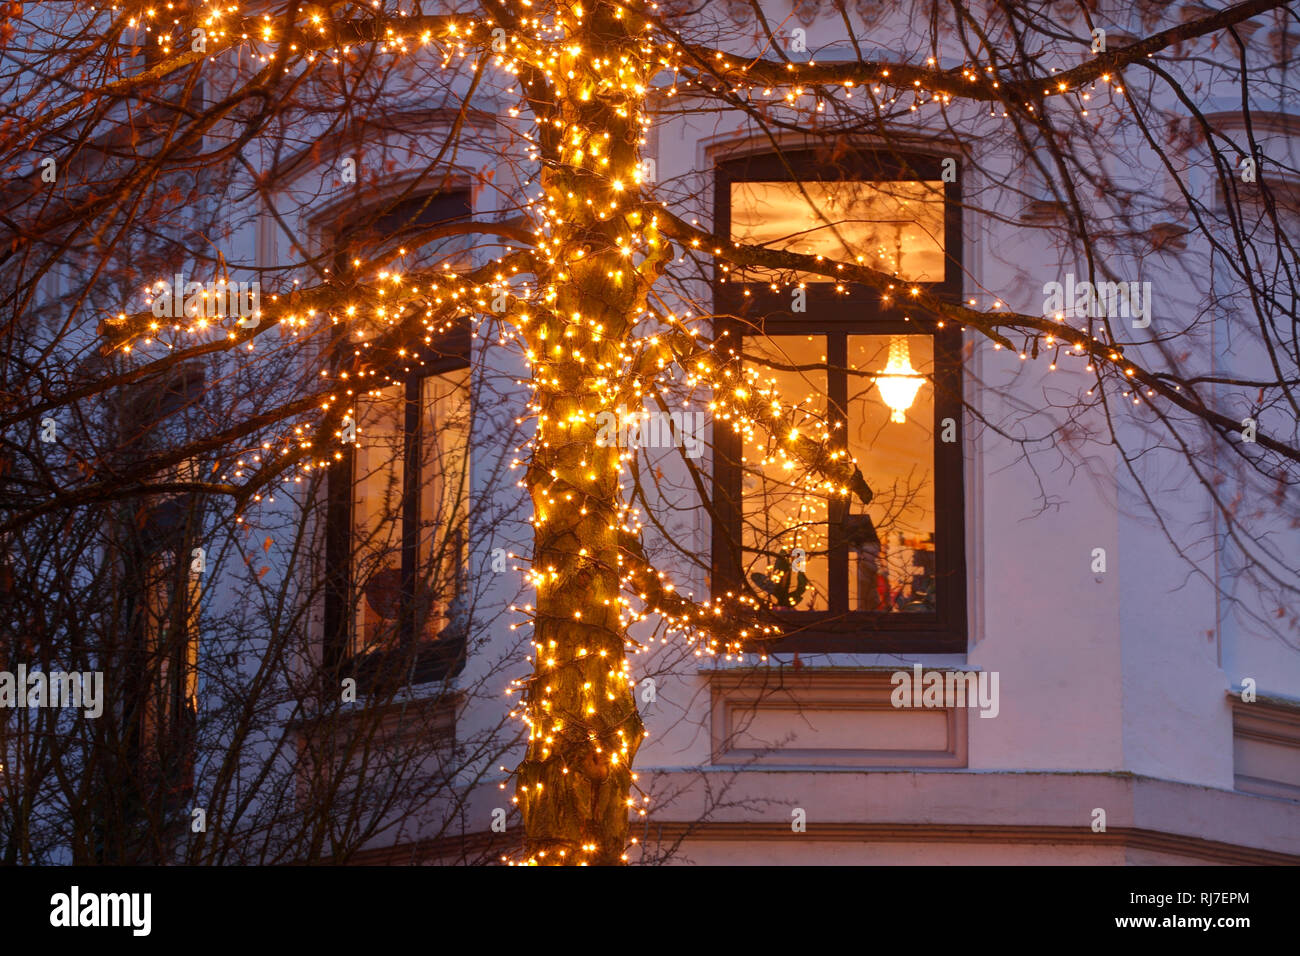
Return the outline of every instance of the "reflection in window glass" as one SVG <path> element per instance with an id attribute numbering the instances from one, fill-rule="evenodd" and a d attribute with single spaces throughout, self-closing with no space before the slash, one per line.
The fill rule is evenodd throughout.
<path id="1" fill-rule="evenodd" d="M 815 480 L 800 476 L 802 468 L 789 468 L 782 446 L 785 436 L 769 436 L 757 431 L 744 447 L 743 470 L 743 538 L 746 577 L 757 593 L 766 594 L 775 606 L 805 610 L 825 610 L 828 605 L 829 574 L 828 555 L 828 497 L 815 489 Z M 784 408 L 801 402 L 794 425 L 817 435 L 827 412 L 826 337 L 815 336 L 773 336 L 745 340 L 746 365 L 758 370 L 760 383 L 774 386 Z"/>
<path id="2" fill-rule="evenodd" d="M 841 434 L 874 496 L 867 506 L 851 496 L 834 503 L 784 454 L 786 432 L 771 437 L 758 431 L 745 442 L 742 478 L 745 575 L 755 590 L 779 608 L 816 611 L 836 608 L 875 612 L 935 612 L 935 540 L 933 340 L 929 335 L 830 335 L 750 337 L 745 340 L 745 359 L 765 386 L 774 388 L 784 406 L 799 405 L 795 428 L 816 435 L 830 408 L 829 395 L 846 395 L 847 429 Z M 846 368 L 829 366 L 826 349 L 834 341 L 848 353 Z"/>
<path id="3" fill-rule="evenodd" d="M 468 531 L 468 468 L 470 429 L 469 369 L 463 369 L 442 375 L 422 379 L 422 434 L 419 575 L 428 596 L 420 610 L 424 622 L 419 632 L 424 639 L 433 640 L 447 630 L 459 637 L 467 630 L 466 610 L 456 598 L 463 598 Z"/>
<path id="4" fill-rule="evenodd" d="M 355 655 L 396 647 L 403 642 L 403 602 L 415 599 L 404 626 L 422 641 L 465 636 L 467 612 L 462 605 L 468 544 L 470 403 L 468 368 L 422 378 L 419 382 L 420 417 L 417 430 L 406 431 L 407 384 L 393 385 L 358 402 L 358 445 L 355 452 L 353 518 L 354 550 L 353 581 L 358 595 L 352 649 Z M 407 544 L 417 552 L 412 582 L 404 585 L 403 555 Z M 419 486 L 415 500 L 406 503 L 404 487 L 409 480 Z"/>
<path id="5" fill-rule="evenodd" d="M 908 281 L 942 282 L 945 274 L 944 239 L 944 184 L 940 181 L 898 181 L 772 182 L 748 181 L 731 183 L 731 239 L 843 262 L 857 262 Z M 737 278 L 760 282 L 774 274 L 769 270 L 750 268 Z M 807 281 L 833 281 L 820 276 L 799 275 Z"/>
<path id="6" fill-rule="evenodd" d="M 384 389 L 358 402 L 353 514 L 354 567 L 353 580 L 359 596 L 354 629 L 353 653 L 363 653 L 378 647 L 397 644 L 401 591 L 402 528 L 404 464 L 404 386 L 399 384 Z"/>
<path id="7" fill-rule="evenodd" d="M 849 563 L 849 610 L 880 611 L 935 611 L 935 565 L 934 561 L 935 507 L 933 463 L 933 379 L 933 339 L 929 336 L 875 335 L 848 335 L 848 448 L 874 495 L 866 509 L 852 498 L 844 524 Z M 891 356 L 903 355 L 917 374 L 911 404 L 895 416 L 881 389 L 881 379 L 872 375 L 889 367 Z"/>
<path id="8" fill-rule="evenodd" d="M 394 285 L 410 282 L 416 274 L 438 275 L 447 270 L 455 271 L 467 269 L 472 263 L 473 237 L 466 233 L 419 240 L 438 225 L 469 220 L 472 213 L 468 191 L 450 191 L 445 193 L 419 194 L 392 201 L 334 233 L 333 245 L 337 250 L 332 267 L 340 274 L 346 274 L 358 262 L 365 263 L 378 254 L 404 248 L 406 253 L 386 265 L 387 283 Z M 380 334 L 397 321 L 397 313 L 390 310 L 382 314 L 378 310 L 359 309 L 349 322 L 359 339 L 368 339 Z"/>

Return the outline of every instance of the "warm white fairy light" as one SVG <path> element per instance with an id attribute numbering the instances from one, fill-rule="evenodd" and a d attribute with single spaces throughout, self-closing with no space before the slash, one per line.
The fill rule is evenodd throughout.
<path id="1" fill-rule="evenodd" d="M 335 388 L 319 408 L 330 445 L 313 452 L 316 424 L 295 423 L 292 434 L 261 446 L 270 459 L 294 454 L 304 472 L 343 460 L 341 417 L 353 413 L 356 397 L 375 394 L 394 381 L 363 361 L 374 343 L 423 312 L 424 344 L 505 293 L 511 303 L 495 341 L 519 347 L 529 367 L 535 435 L 524 449 L 535 461 L 559 444 L 588 437 L 598 416 L 674 384 L 709 392 L 708 410 L 715 423 L 762 450 L 758 462 L 792 472 L 809 469 L 810 447 L 834 445 L 827 422 L 791 427 L 771 446 L 757 440 L 800 411 L 750 368 L 735 373 L 735 344 L 699 342 L 696 330 L 674 316 L 664 339 L 620 330 L 613 338 L 600 317 L 558 307 L 590 253 L 567 240 L 578 224 L 609 229 L 621 264 L 606 267 L 602 276 L 616 289 L 654 281 L 644 265 L 664 252 L 667 223 L 640 194 L 645 187 L 636 149 L 624 149 L 626 129 L 639 146 L 650 121 L 643 108 L 654 74 L 671 74 L 670 97 L 680 85 L 706 85 L 798 117 L 825 113 L 827 104 L 858 97 L 883 115 L 895 105 L 913 112 L 945 110 L 956 95 L 995 98 L 990 114 L 1005 120 L 1010 107 L 1038 116 L 1055 100 L 1068 105 L 1077 94 L 1093 110 L 1105 105 L 1100 92 L 1124 93 L 1109 71 L 1093 77 L 1079 71 L 1029 92 L 989 64 L 863 65 L 853 77 L 835 73 L 844 65 L 779 63 L 683 47 L 638 18 L 633 7 L 616 8 L 616 19 L 631 22 L 621 52 L 611 56 L 588 49 L 583 24 L 591 12 L 578 3 L 561 4 L 546 18 L 523 0 L 509 29 L 498 30 L 496 21 L 455 16 L 422 17 L 412 26 L 395 20 L 370 42 L 393 58 L 423 51 L 449 69 L 491 67 L 509 78 L 522 103 L 505 111 L 524 123 L 524 156 L 537 163 L 547 136 L 555 139 L 548 160 L 591 188 L 558 188 L 559 175 L 527 202 L 535 226 L 528 245 L 541 281 L 511 286 L 518 264 L 490 276 L 402 273 L 399 264 L 352 262 L 363 285 L 354 302 L 291 309 L 272 295 L 264 321 L 298 337 L 317 327 L 348 324 L 355 333 L 357 369 L 319 372 Z M 774 636 L 777 628 L 761 623 L 743 625 L 736 635 L 723 626 L 729 618 L 751 619 L 760 604 L 749 594 L 733 593 L 697 600 L 681 594 L 668 576 L 617 555 L 619 595 L 605 599 L 621 632 L 653 615 L 702 655 L 740 655 L 749 639 Z M 303 7 L 293 21 L 242 15 L 234 4 L 208 3 L 187 16 L 207 33 L 208 57 L 251 52 L 259 66 L 274 59 L 307 70 L 319 59 L 345 63 L 362 36 L 342 32 L 326 8 Z M 569 473 L 552 469 L 533 486 L 535 530 L 601 514 L 605 530 L 639 536 L 643 517 L 624 497 L 634 452 L 584 457 Z M 1086 372 L 1115 368 L 1155 395 L 1155 383 L 1113 347 L 1069 328 L 1059 314 L 1049 330 L 1027 331 L 1028 342 L 1006 345 L 1027 363 L 1043 347 L 1087 360 Z M 168 326 L 135 327 L 126 314 L 118 317 L 124 352 L 173 349 L 187 337 L 223 336 L 237 347 L 252 349 L 256 333 L 199 311 Z M 911 365 L 906 336 L 893 336 L 887 366 L 873 377 L 894 421 L 900 423 L 926 380 Z M 885 305 L 896 298 L 999 337 L 998 326 L 973 300 L 943 312 L 927 289 L 876 284 Z M 545 756 L 561 728 L 544 684 L 536 698 L 516 710 Z M 561 415 L 547 415 L 538 390 L 559 389 L 575 367 L 590 392 Z M 835 272 L 837 295 L 874 282 L 861 255 L 854 263 L 809 262 L 808 271 Z M 171 47 L 174 23 L 152 6 L 136 15 L 131 26 L 154 36 L 165 54 L 185 55 L 186 46 Z M 808 472 L 800 484 L 824 509 L 830 498 L 851 494 L 842 474 Z M 715 257 L 727 271 L 736 252 L 692 224 L 697 233 L 672 236 L 686 250 Z M 607 700 L 632 684 L 629 661 L 621 657 L 585 689 Z M 541 604 L 560 584 L 558 569 L 522 567 Z M 634 746 L 625 736 L 597 750 L 609 766 L 626 766 Z M 540 673 L 567 666 L 549 643 L 534 643 L 532 659 Z M 526 116 L 522 108 L 525 82 L 542 84 L 527 95 L 556 107 L 546 115 Z M 590 126 L 583 107 L 602 105 L 614 130 Z M 251 467 L 239 459 L 222 479 L 244 478 Z M 537 608 L 518 608 L 533 627 Z M 787 290 L 797 283 L 772 281 L 772 290 Z"/>

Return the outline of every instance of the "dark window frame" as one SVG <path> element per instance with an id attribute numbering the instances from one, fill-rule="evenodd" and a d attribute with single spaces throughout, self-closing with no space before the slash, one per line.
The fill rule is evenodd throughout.
<path id="1" fill-rule="evenodd" d="M 471 332 L 467 319 L 455 323 L 428 342 L 422 340 L 407 346 L 407 355 L 392 358 L 385 371 L 402 390 L 403 451 L 400 603 L 397 647 L 363 656 L 352 652 L 357 603 L 366 599 L 354 589 L 356 454 L 349 444 L 329 472 L 326 487 L 326 563 L 324 603 L 324 663 L 327 671 L 338 678 L 355 677 L 360 692 L 407 684 L 426 684 L 455 677 L 466 666 L 467 634 L 434 643 L 417 640 L 417 588 L 422 477 L 420 448 L 424 437 L 423 388 L 426 379 L 471 367 Z M 466 219 L 472 215 L 469 189 L 451 189 L 438 193 L 408 196 L 394 207 L 365 222 L 368 227 L 386 229 L 390 240 L 423 226 Z M 340 365 L 345 360 L 341 350 L 333 360 Z M 470 541 L 462 543 L 468 561 Z M 435 218 L 439 209 L 452 214 Z"/>
<path id="2" fill-rule="evenodd" d="M 847 506 L 835 501 L 828 518 L 832 608 L 824 611 L 767 611 L 787 636 L 752 648 L 772 652 L 835 653 L 963 653 L 967 645 L 964 473 L 962 446 L 962 328 L 914 307 L 882 304 L 878 291 L 844 282 L 845 293 L 836 293 L 836 281 L 806 283 L 806 312 L 792 313 L 790 291 L 773 292 L 765 282 L 736 282 L 714 265 L 715 334 L 728 333 L 736 343 L 748 335 L 826 335 L 829 405 L 842 420 L 847 406 L 847 374 L 841 370 L 847 366 L 847 336 L 862 334 L 932 335 L 934 343 L 934 426 L 936 613 L 930 614 L 847 610 L 848 548 L 838 521 Z M 774 155 L 766 154 L 722 162 L 716 168 L 714 222 L 718 236 L 731 236 L 731 183 L 746 181 L 942 180 L 942 156 L 901 155 L 885 150 L 856 150 L 830 164 L 811 150 Z M 714 430 L 712 590 L 715 597 L 738 591 L 756 596 L 743 575 L 743 499 L 741 493 L 741 439 L 729 429 Z M 900 301 L 911 286 L 922 286 L 946 301 L 959 302 L 962 286 L 960 185 L 945 183 L 944 281 L 925 283 L 899 281 Z M 955 420 L 958 439 L 950 444 L 938 440 L 944 418 Z"/>

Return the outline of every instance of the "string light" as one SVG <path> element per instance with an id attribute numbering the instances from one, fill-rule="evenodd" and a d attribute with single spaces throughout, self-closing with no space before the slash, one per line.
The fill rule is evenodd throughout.
<path id="1" fill-rule="evenodd" d="M 361 42 L 392 58 L 424 53 L 446 67 L 497 71 L 520 101 L 504 111 L 518 125 L 528 161 L 540 164 L 540 191 L 526 202 L 532 228 L 512 252 L 480 270 L 399 269 L 405 251 L 353 262 L 347 303 L 337 302 L 339 285 L 274 294 L 252 328 L 211 313 L 205 294 L 168 326 L 148 315 L 119 314 L 109 325 L 122 353 L 140 355 L 219 337 L 249 351 L 269 327 L 300 339 L 323 327 L 346 326 L 354 346 L 350 364 L 318 369 L 326 391 L 316 415 L 289 423 L 292 431 L 259 445 L 257 456 L 237 457 L 219 477 L 229 482 L 283 469 L 286 455 L 305 473 L 344 460 L 342 420 L 356 414 L 356 403 L 397 383 L 383 357 L 423 361 L 409 334 L 429 345 L 462 323 L 479 339 L 496 320 L 495 342 L 519 349 L 529 367 L 527 416 L 536 428 L 510 467 L 525 469 L 539 554 L 522 572 L 538 603 L 512 607 L 534 631 L 529 659 L 536 672 L 506 690 L 521 699 L 512 713 L 528 727 L 529 752 L 515 799 L 547 800 L 546 777 L 557 759 L 564 777 L 579 750 L 613 774 L 626 774 L 644 733 L 635 712 L 630 655 L 644 649 L 626 635 L 652 616 L 700 655 L 741 656 L 756 641 L 780 635 L 752 595 L 734 592 L 696 600 L 630 548 L 645 527 L 627 492 L 635 452 L 594 442 L 599 420 L 673 389 L 706 393 L 713 425 L 762 450 L 752 465 L 806 472 L 799 486 L 822 506 L 850 495 L 855 464 L 833 448 L 834 430 L 738 359 L 734 341 L 705 341 L 689 316 L 661 315 L 652 308 L 649 291 L 679 251 L 714 257 L 723 271 L 748 264 L 740 247 L 672 217 L 647 199 L 640 150 L 651 122 L 645 105 L 657 75 L 671 76 L 658 91 L 669 97 L 692 85 L 800 116 L 824 115 L 839 100 L 868 101 L 883 118 L 905 93 L 908 113 L 947 109 L 954 96 L 989 99 L 995 119 L 1020 109 L 1040 117 L 1053 100 L 1105 109 L 1096 84 L 1123 96 L 1109 71 L 1093 77 L 1077 69 L 1046 85 L 1006 82 L 996 65 L 973 62 L 943 69 L 933 56 L 923 65 L 780 63 L 684 46 L 665 34 L 635 5 L 586 10 L 581 2 L 563 2 L 543 18 L 525 1 L 502 9 L 514 19 L 411 15 L 409 25 L 335 20 L 329 11 L 303 8 L 290 21 L 241 14 L 235 5 L 210 1 L 188 15 L 202 34 L 208 60 L 228 53 L 240 69 L 260 69 L 274 60 L 296 70 L 346 61 Z M 974 298 L 949 307 L 919 285 L 900 288 L 862 263 L 828 263 L 819 256 L 797 263 L 808 272 L 837 272 L 835 294 L 849 295 L 851 284 L 874 286 L 887 306 L 895 297 L 990 335 L 993 351 L 1014 350 L 1022 363 L 1051 347 L 1056 372 L 1061 351 L 1147 384 L 1146 398 L 1156 396 L 1154 383 L 1115 348 L 1069 329 L 1060 313 L 1035 334 L 1025 317 L 1015 317 L 1031 340 L 1017 350 Z M 924 381 L 910 364 L 906 336 L 893 337 L 888 365 L 874 377 L 897 423 Z M 172 39 L 190 33 L 155 5 L 130 16 L 128 26 L 153 38 L 165 56 L 193 57 Z M 605 860 L 624 851 L 588 841 L 552 854 Z M 583 702 L 576 716 L 556 705 L 559 693 Z M 571 648 L 554 634 L 578 635 L 591 646 Z M 560 543 L 576 533 L 585 545 L 576 551 Z M 598 34 L 583 29 L 594 15 L 604 17 Z M 504 316 L 489 313 L 488 302 L 507 301 Z M 658 331 L 642 335 L 639 324 L 654 317 Z M 773 291 L 790 290 L 797 282 L 773 280 Z M 581 592 L 584 608 L 563 604 Z M 553 851 L 538 849 L 530 864 Z"/>

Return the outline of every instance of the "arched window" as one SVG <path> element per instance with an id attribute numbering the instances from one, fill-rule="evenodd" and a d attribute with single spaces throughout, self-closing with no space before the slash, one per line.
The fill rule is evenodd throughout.
<path id="1" fill-rule="evenodd" d="M 463 667 L 468 627 L 466 573 L 469 552 L 470 338 L 467 324 L 456 324 L 425 340 L 413 341 L 386 371 L 392 382 L 356 401 L 357 442 L 331 476 L 328 524 L 327 662 L 367 687 L 378 681 L 425 682 L 454 675 Z M 335 234 L 336 268 L 346 268 L 346 256 L 390 246 L 439 224 L 470 218 L 469 191 L 455 190 L 409 197 L 366 220 L 362 226 Z M 456 236 L 413 250 L 406 264 L 429 268 L 466 265 L 463 237 Z"/>
<path id="2" fill-rule="evenodd" d="M 896 277 L 900 295 L 886 299 L 880 290 L 804 275 L 719 269 L 715 285 L 716 329 L 730 331 L 742 344 L 743 362 L 776 387 L 786 404 L 799 403 L 795 422 L 815 431 L 828 424 L 836 444 L 854 457 L 872 493 L 869 502 L 826 495 L 784 466 L 780 446 L 786 436 L 743 438 L 721 427 L 716 434 L 713 591 L 750 593 L 781 619 L 786 637 L 779 649 L 819 652 L 965 651 L 965 593 L 961 425 L 961 329 L 906 304 L 908 289 L 918 285 L 956 302 L 961 290 L 958 185 L 944 182 L 942 159 L 856 151 L 826 163 L 810 152 L 741 159 L 719 165 L 714 223 L 732 240 L 863 264 Z"/>

